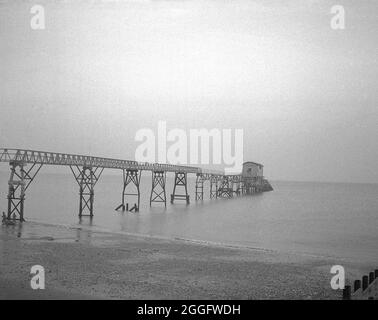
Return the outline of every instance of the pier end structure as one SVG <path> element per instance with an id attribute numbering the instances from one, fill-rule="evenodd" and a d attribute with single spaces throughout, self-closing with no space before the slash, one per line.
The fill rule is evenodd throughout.
<path id="1" fill-rule="evenodd" d="M 272 191 L 273 189 L 268 180 L 264 178 L 263 169 L 265 168 L 262 164 L 250 161 L 243 163 L 242 173 L 241 174 L 242 184 L 244 189 L 243 191 L 247 194 L 259 193 L 261 192 Z"/>

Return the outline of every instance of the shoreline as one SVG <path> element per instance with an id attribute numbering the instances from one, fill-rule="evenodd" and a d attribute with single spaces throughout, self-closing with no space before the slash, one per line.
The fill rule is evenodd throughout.
<path id="1" fill-rule="evenodd" d="M 370 265 L 366 263 L 359 263 L 355 258 L 332 255 L 320 254 L 302 251 L 298 252 L 287 250 L 272 249 L 261 247 L 256 247 L 239 244 L 230 244 L 205 240 L 177 237 L 171 237 L 138 233 L 134 233 L 125 231 L 120 231 L 108 229 L 101 227 L 90 226 L 84 225 L 80 226 L 67 224 L 46 222 L 33 219 L 30 219 L 26 222 L 33 224 L 42 226 L 62 228 L 69 230 L 83 230 L 92 232 L 109 234 L 114 235 L 122 235 L 139 238 L 156 239 L 156 240 L 175 241 L 182 242 L 195 245 L 195 244 L 200 245 L 240 250 L 246 250 L 259 251 L 269 253 L 284 254 L 288 255 L 306 257 L 318 259 L 334 259 L 340 261 L 345 261 L 357 265 Z"/>
<path id="2" fill-rule="evenodd" d="M 53 225 L 34 222 L 28 222 L 20 226 L 2 226 L 0 234 L 0 285 L 3 289 L 0 299 L 19 298 L 44 298 L 43 293 L 37 293 L 30 289 L 30 266 L 38 264 L 44 266 L 46 273 L 46 298 L 55 299 L 93 299 L 97 298 L 114 299 L 339 299 L 342 292 L 331 290 L 329 283 L 332 275 L 328 272 L 333 264 L 337 264 L 334 258 L 278 252 L 272 250 L 224 246 L 181 239 L 166 239 L 150 236 L 100 231 L 87 228 Z M 359 274 L 361 268 L 350 263 L 350 275 Z"/>

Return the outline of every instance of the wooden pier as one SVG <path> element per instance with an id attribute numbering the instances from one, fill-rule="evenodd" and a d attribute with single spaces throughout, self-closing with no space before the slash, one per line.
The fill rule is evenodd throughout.
<path id="1" fill-rule="evenodd" d="M 244 164 L 242 173 L 237 175 L 227 175 L 222 172 L 213 170 L 207 170 L 197 167 L 166 164 L 141 162 L 99 157 L 31 150 L 19 149 L 0 148 L 0 162 L 10 163 L 10 177 L 8 183 L 8 203 L 7 214 L 3 216 L 3 220 L 24 221 L 24 205 L 26 191 L 44 165 L 66 166 L 70 168 L 79 187 L 79 217 L 86 216 L 92 217 L 94 212 L 94 187 L 101 177 L 104 169 L 117 169 L 122 171 L 123 177 L 123 183 L 121 197 L 121 204 L 117 206 L 116 210 L 138 212 L 140 207 L 140 180 L 142 171 L 150 171 L 152 182 L 150 197 L 150 206 L 154 203 L 162 203 L 167 206 L 166 187 L 166 175 L 169 171 L 175 174 L 173 191 L 170 197 L 170 202 L 181 201 L 187 204 L 191 203 L 188 188 L 188 174 L 196 174 L 195 201 L 204 200 L 204 183 L 210 182 L 210 199 L 217 198 L 227 198 L 272 190 L 271 185 L 262 175 L 262 165 L 250 162 Z M 252 170 L 255 166 L 261 171 L 256 172 Z"/>

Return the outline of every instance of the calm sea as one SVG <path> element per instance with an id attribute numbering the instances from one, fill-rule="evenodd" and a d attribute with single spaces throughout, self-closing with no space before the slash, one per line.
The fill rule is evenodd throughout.
<path id="1" fill-rule="evenodd" d="M 219 243 L 231 245 L 270 249 L 286 252 L 294 252 L 350 259 L 367 263 L 376 263 L 378 255 L 378 185 L 370 184 L 317 183 L 305 182 L 272 182 L 275 191 L 262 194 L 229 199 L 209 199 L 209 189 L 205 188 L 205 200 L 200 202 L 194 201 L 194 179 L 190 179 L 189 184 L 191 203 L 188 207 L 184 203 L 171 205 L 168 201 L 166 210 L 162 204 L 154 204 L 150 209 L 149 200 L 151 185 L 151 175 L 142 176 L 141 185 L 141 208 L 139 213 L 117 212 L 113 209 L 121 203 L 122 179 L 121 175 L 103 175 L 95 188 L 95 215 L 92 223 L 85 217 L 80 223 L 78 217 L 78 186 L 69 170 L 65 167 L 66 174 L 52 174 L 40 172 L 27 191 L 25 207 L 25 216 L 27 220 L 75 226 L 85 225 L 110 231 L 133 233 L 172 238 L 181 238 Z M 0 210 L 6 210 L 6 200 L 8 173 L 0 171 Z M 172 191 L 173 175 L 167 175 L 167 199 Z"/>

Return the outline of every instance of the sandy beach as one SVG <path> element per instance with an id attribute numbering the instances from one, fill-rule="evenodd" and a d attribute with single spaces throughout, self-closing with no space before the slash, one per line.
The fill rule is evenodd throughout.
<path id="1" fill-rule="evenodd" d="M 193 243 L 183 240 L 170 240 L 89 230 L 85 228 L 74 228 L 27 222 L 21 226 L 1 226 L 0 239 L 0 299 L 200 299 L 339 299 L 341 293 L 330 288 L 330 268 L 336 262 L 330 258 L 274 252 L 258 249 L 225 247 L 220 245 Z M 30 268 L 34 265 L 43 265 L 46 273 L 46 290 L 31 290 L 30 285 Z M 358 275 L 363 266 L 350 265 L 350 275 Z"/>

